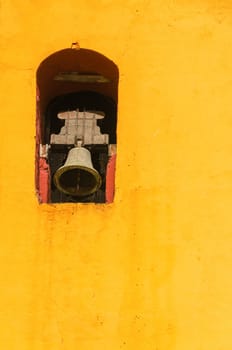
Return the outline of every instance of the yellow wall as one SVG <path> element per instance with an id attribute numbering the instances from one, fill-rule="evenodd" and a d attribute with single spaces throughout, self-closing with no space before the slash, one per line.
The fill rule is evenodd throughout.
<path id="1" fill-rule="evenodd" d="M 2 0 L 1 7 L 0 77 L 1 125 L 0 148 L 0 211 L 1 217 L 0 262 L 0 349 L 13 350 L 187 350 L 232 350 L 232 285 L 231 278 L 232 254 L 232 8 L 230 1 L 202 0 L 155 0 L 151 1 L 131 0 L 65 0 Z M 111 205 L 83 205 L 79 204 L 39 205 L 34 192 L 35 81 L 36 70 L 42 60 L 54 52 L 71 46 L 72 41 L 78 41 L 81 47 L 98 51 L 114 61 L 120 70 L 118 129 L 118 153 L 115 203 Z"/>

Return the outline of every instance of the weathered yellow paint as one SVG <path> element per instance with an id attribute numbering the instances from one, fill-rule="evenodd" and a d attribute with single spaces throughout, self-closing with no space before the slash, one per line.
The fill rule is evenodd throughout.
<path id="1" fill-rule="evenodd" d="M 0 91 L 1 95 L 0 180 L 1 243 L 0 254 L 0 349 L 13 350 L 120 350 L 232 350 L 232 285 L 231 278 L 232 214 L 232 7 L 230 1 L 182 0 L 125 1 L 119 0 L 65 0 L 35 1 L 1 0 L 1 26 Z M 116 63 L 120 71 L 118 127 L 118 152 L 115 202 L 111 205 L 74 204 L 52 205 L 39 205 L 34 192 L 35 80 L 36 71 L 41 61 L 54 52 L 71 46 L 77 40 L 81 47 L 98 51 Z"/>

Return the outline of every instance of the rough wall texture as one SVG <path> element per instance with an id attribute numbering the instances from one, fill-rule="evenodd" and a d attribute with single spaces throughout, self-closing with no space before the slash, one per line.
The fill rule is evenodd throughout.
<path id="1" fill-rule="evenodd" d="M 0 254 L 0 348 L 10 350 L 96 350 L 100 349 L 155 350 L 232 350 L 231 300 L 232 296 L 231 268 L 232 224 L 232 44 L 232 7 L 229 1 L 183 0 L 124 1 L 118 0 L 65 0 L 35 1 L 1 0 L 1 18 L 0 97 L 1 101 L 0 186 L 1 237 Z M 114 61 L 120 69 L 117 172 L 115 202 L 110 205 L 38 205 L 34 190 L 35 82 L 36 69 L 44 58 L 54 52 L 70 46 L 76 40 L 81 46 L 100 52 Z"/>

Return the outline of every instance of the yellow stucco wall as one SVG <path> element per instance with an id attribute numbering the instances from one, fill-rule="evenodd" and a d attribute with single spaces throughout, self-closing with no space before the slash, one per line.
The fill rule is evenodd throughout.
<path id="1" fill-rule="evenodd" d="M 45 0 L 1 0 L 0 115 L 0 207 L 1 221 L 0 256 L 0 349 L 13 350 L 120 350 L 232 350 L 232 284 L 231 280 L 232 254 L 232 8 L 230 1 L 202 0 L 155 0 L 151 1 L 91 0 Z M 114 61 L 120 70 L 118 128 L 118 152 L 115 202 L 111 205 L 83 205 L 79 204 L 39 205 L 34 192 L 35 80 L 36 70 L 42 60 L 54 52 L 69 47 L 73 41 L 78 41 L 81 47 L 98 51 Z"/>

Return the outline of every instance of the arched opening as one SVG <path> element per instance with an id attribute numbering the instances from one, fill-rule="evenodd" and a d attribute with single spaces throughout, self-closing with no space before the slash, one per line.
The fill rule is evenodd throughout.
<path id="1" fill-rule="evenodd" d="M 36 188 L 40 202 L 56 203 L 65 202 L 83 202 L 108 203 L 113 201 L 114 191 L 114 181 L 116 150 L 116 136 L 118 89 L 118 81 L 119 75 L 117 66 L 106 57 L 94 51 L 85 49 L 65 49 L 51 55 L 42 62 L 37 71 L 37 110 L 36 133 Z M 94 187 L 95 181 L 99 177 L 98 185 Z M 75 155 L 75 159 L 71 158 L 71 153 Z M 84 154 L 86 158 L 83 163 L 82 158 Z"/>

